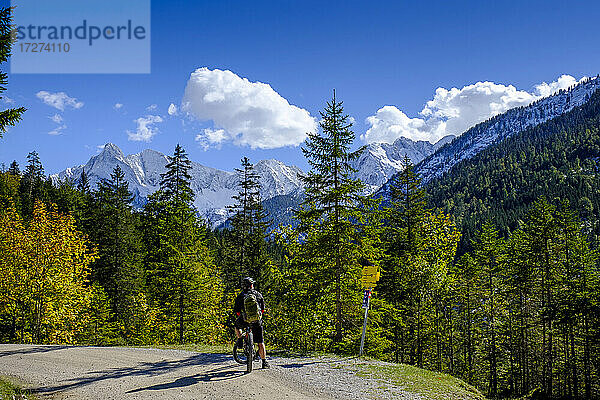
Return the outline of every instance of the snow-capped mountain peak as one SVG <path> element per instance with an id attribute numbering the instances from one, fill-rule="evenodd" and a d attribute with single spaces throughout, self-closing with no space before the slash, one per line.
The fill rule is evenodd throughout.
<path id="1" fill-rule="evenodd" d="M 414 141 L 410 139 L 402 137 L 395 140 L 393 144 L 383 143 L 374 143 L 368 144 L 362 154 L 353 164 L 353 168 L 357 170 L 353 177 L 360 179 L 365 185 L 365 194 L 371 194 L 384 184 L 395 174 L 402 170 L 404 157 L 408 156 L 412 163 L 416 164 L 431 154 L 437 149 L 456 137 L 450 134 L 434 144 L 427 141 Z"/>
<path id="2" fill-rule="evenodd" d="M 125 156 L 119 147 L 111 143 L 107 143 L 99 154 L 94 156 L 84 165 L 68 168 L 58 174 L 51 176 L 55 180 L 63 180 L 67 178 L 77 182 L 84 168 L 90 182 L 90 186 L 94 189 L 97 183 L 104 179 L 108 179 L 116 166 L 120 166 L 129 185 L 129 190 L 134 194 L 134 205 L 139 208 L 146 203 L 148 196 L 160 188 L 161 174 L 166 171 L 165 167 L 168 162 L 167 156 L 155 150 L 147 149 L 139 153 Z M 225 207 L 233 203 L 231 197 L 237 193 L 238 177 L 235 172 L 223 171 L 192 162 L 192 167 L 189 172 L 192 178 L 191 186 L 196 195 L 194 204 L 200 214 L 207 218 L 215 225 L 222 223 L 227 216 Z M 275 196 L 290 193 L 300 188 L 301 183 L 297 175 L 303 172 L 296 166 L 289 166 L 277 160 L 262 160 L 255 164 L 255 170 L 259 175 L 262 188 L 261 194 L 265 200 Z"/>

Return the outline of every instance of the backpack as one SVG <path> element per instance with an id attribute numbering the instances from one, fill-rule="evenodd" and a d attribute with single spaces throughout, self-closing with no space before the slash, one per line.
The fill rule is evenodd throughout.
<path id="1" fill-rule="evenodd" d="M 244 297 L 244 320 L 248 323 L 252 323 L 260 321 L 261 317 L 261 312 L 257 298 L 255 292 L 249 291 Z"/>

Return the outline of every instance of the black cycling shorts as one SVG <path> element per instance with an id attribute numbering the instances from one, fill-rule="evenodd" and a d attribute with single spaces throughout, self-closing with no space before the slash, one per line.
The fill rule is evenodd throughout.
<path id="1" fill-rule="evenodd" d="M 259 321 L 251 324 L 254 341 L 254 343 L 264 343 L 263 331 L 264 333 L 262 322 Z M 240 316 L 235 320 L 235 326 L 239 329 L 243 329 L 249 325 L 243 318 L 244 317 Z"/>

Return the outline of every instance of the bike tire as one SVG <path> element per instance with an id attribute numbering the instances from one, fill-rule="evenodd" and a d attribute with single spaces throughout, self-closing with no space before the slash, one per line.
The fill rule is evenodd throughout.
<path id="1" fill-rule="evenodd" d="M 247 362 L 244 349 L 240 349 L 237 347 L 237 343 L 234 343 L 233 350 L 233 357 L 236 362 L 240 364 L 246 364 Z"/>
<path id="2" fill-rule="evenodd" d="M 254 344 L 252 331 L 251 333 L 250 331 L 246 337 L 245 345 L 246 347 L 246 357 L 247 373 L 253 372 L 252 371 L 253 367 L 254 353 L 255 353 L 254 348 Z"/>

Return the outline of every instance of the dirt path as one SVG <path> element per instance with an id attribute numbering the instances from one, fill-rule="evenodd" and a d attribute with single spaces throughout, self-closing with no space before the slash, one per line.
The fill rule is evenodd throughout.
<path id="1" fill-rule="evenodd" d="M 29 388 L 42 398 L 73 399 L 240 399 L 262 398 L 268 400 L 281 399 L 330 399 L 339 397 L 323 388 L 300 383 L 293 378 L 287 379 L 286 368 L 296 369 L 297 365 L 287 366 L 285 359 L 273 359 L 271 370 L 258 369 L 249 374 L 244 374 L 245 366 L 237 364 L 228 355 L 195 353 L 186 351 L 150 349 L 11 345 L 0 345 L 0 374 L 19 378 L 28 383 Z M 261 364 L 255 363 L 257 369 Z"/>

